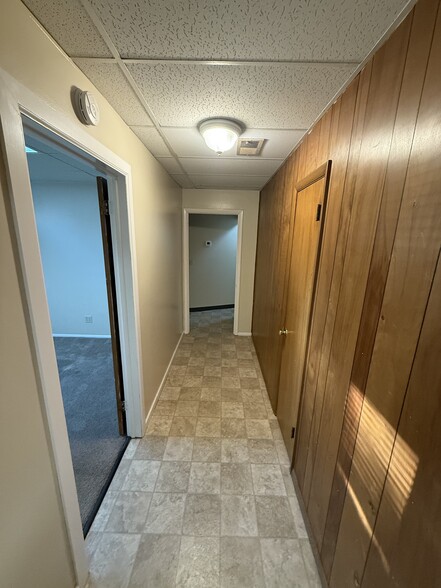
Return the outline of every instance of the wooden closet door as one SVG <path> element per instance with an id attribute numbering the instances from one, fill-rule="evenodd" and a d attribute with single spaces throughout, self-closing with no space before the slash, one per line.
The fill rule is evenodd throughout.
<path id="1" fill-rule="evenodd" d="M 309 336 L 322 230 L 325 203 L 330 165 L 326 164 L 297 184 L 297 198 L 291 258 L 289 269 L 289 281 L 285 321 L 280 333 L 285 339 L 282 354 L 277 414 L 282 433 L 290 458 L 293 456 L 295 437 Z"/>

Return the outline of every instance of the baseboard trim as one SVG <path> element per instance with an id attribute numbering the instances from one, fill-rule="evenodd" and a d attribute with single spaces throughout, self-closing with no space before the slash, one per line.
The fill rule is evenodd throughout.
<path id="1" fill-rule="evenodd" d="M 165 372 L 149 411 L 148 412 L 145 421 L 143 434 L 145 433 L 145 429 L 147 425 L 149 419 L 159 399 L 160 394 L 163 388 L 169 372 L 177 351 L 182 339 L 184 335 L 184 332 L 181 332 L 181 334 L 175 348 Z"/>
<path id="2" fill-rule="evenodd" d="M 226 305 L 217 305 L 213 306 L 197 307 L 191 308 L 189 309 L 190 313 L 193 312 L 208 311 L 213 310 L 232 309 L 236 306 L 233 304 L 228 304 Z"/>
<path id="3" fill-rule="evenodd" d="M 250 336 L 253 334 L 250 332 L 239 332 L 238 331 L 237 336 Z"/>
<path id="4" fill-rule="evenodd" d="M 87 338 L 106 339 L 110 339 L 112 335 L 108 335 L 76 334 L 62 334 L 54 333 L 51 335 L 55 338 Z"/>

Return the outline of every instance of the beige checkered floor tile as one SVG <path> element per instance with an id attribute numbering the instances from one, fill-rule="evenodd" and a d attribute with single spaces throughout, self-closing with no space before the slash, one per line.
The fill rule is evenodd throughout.
<path id="1" fill-rule="evenodd" d="M 251 337 L 236 337 L 232 334 L 233 310 L 194 312 L 191 317 L 191 333 L 182 338 L 158 401 L 148 423 L 145 438 L 131 441 L 85 542 L 91 558 L 90 588 L 241 587 L 317 588 L 321 585 L 290 476 L 288 459 L 277 421 L 272 411 Z"/>

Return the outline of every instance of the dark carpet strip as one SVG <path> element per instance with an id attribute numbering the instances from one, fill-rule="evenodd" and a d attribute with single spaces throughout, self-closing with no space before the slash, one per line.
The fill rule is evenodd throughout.
<path id="1" fill-rule="evenodd" d="M 54 339 L 71 451 L 84 535 L 89 529 L 129 441 L 129 437 L 119 436 L 111 343 L 110 339 L 67 337 L 56 337 Z"/>
<path id="2" fill-rule="evenodd" d="M 189 309 L 191 313 L 192 312 L 209 311 L 213 310 L 230 309 L 234 308 L 234 304 L 228 304 L 226 305 L 209 306 L 203 307 L 194 307 Z"/>

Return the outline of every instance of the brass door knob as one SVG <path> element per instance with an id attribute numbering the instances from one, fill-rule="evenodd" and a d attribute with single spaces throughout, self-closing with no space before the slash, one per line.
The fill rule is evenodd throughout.
<path id="1" fill-rule="evenodd" d="M 286 335 L 288 334 L 288 330 L 285 328 L 280 330 L 279 331 L 279 335 Z"/>

